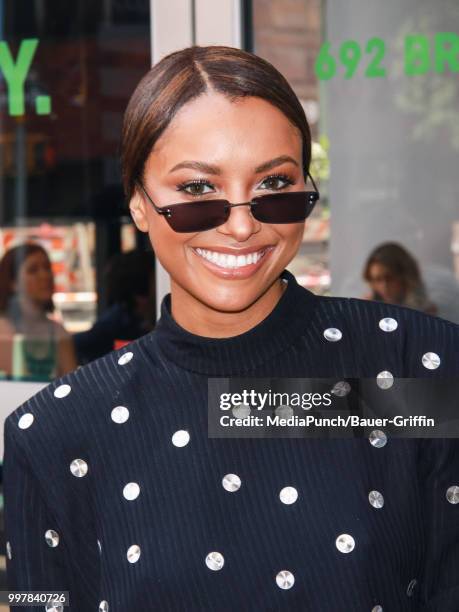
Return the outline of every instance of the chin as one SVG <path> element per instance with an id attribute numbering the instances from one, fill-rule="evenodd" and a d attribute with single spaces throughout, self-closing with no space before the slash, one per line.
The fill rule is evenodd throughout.
<path id="1" fill-rule="evenodd" d="M 207 307 L 219 312 L 232 313 L 242 312 L 243 311 L 250 307 L 254 300 L 246 299 L 239 299 L 231 302 L 227 300 L 223 300 L 219 301 L 218 300 L 206 301 L 203 300 Z"/>
<path id="2" fill-rule="evenodd" d="M 230 313 L 243 311 L 251 306 L 264 292 L 264 288 L 254 283 L 251 287 L 237 287 L 233 285 L 219 291 L 216 287 L 211 288 L 207 291 L 202 292 L 204 288 L 201 284 L 200 290 L 194 294 L 199 300 L 209 308 L 217 311 Z"/>

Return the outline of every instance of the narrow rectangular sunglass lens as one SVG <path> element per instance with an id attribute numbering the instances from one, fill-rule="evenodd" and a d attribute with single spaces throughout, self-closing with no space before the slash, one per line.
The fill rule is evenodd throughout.
<path id="1" fill-rule="evenodd" d="M 315 201 L 310 199 L 310 192 L 299 192 L 277 193 L 263 196 L 253 201 L 257 202 L 253 208 L 253 214 L 256 219 L 262 222 L 276 224 L 301 222 L 306 219 L 312 210 Z"/>
<path id="2" fill-rule="evenodd" d="M 184 203 L 170 206 L 171 216 L 167 219 L 174 231 L 181 232 L 191 232 L 204 231 L 218 226 L 224 223 L 228 217 L 228 211 L 226 208 L 227 201 L 223 200 L 207 200 L 207 201 Z"/>

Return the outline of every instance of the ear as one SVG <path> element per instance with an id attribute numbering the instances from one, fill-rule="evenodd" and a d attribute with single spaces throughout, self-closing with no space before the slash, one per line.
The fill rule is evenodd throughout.
<path id="1" fill-rule="evenodd" d="M 129 203 L 129 208 L 134 222 L 137 228 L 141 231 L 147 233 L 149 228 L 148 220 L 146 210 L 146 204 L 144 200 L 138 190 L 136 189 Z"/>

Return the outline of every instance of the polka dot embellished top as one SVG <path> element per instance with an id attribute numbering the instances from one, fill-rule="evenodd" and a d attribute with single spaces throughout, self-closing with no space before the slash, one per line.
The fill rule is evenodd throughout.
<path id="1" fill-rule="evenodd" d="M 162 299 L 161 316 L 153 332 L 54 381 L 10 414 L 5 423 L 4 487 L 7 572 L 9 590 L 70 591 L 70 612 L 282 612 L 454 612 L 459 610 L 459 443 L 457 439 L 396 438 L 379 428 L 360 438 L 211 438 L 208 434 L 208 377 L 337 378 L 373 378 L 384 385 L 401 377 L 459 377 L 459 325 L 408 308 L 352 298 L 318 297 L 301 286 L 287 269 L 281 275 L 288 285 L 272 312 L 250 331 L 237 336 L 215 339 L 194 335 L 177 324 L 171 314 L 171 294 Z M 58 603 L 27 608 L 62 612 Z"/>

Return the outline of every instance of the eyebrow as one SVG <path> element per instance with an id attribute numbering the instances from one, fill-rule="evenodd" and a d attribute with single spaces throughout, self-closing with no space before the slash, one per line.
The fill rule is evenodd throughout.
<path id="1" fill-rule="evenodd" d="M 173 167 L 169 172 L 169 174 L 180 169 L 185 168 L 201 171 L 208 174 L 217 175 L 221 175 L 221 169 L 217 166 L 204 162 L 191 160 L 181 162 Z M 263 163 L 255 168 L 253 172 L 258 173 L 264 172 L 284 163 L 290 162 L 298 167 L 299 165 L 295 159 L 288 155 L 282 155 Z"/>

